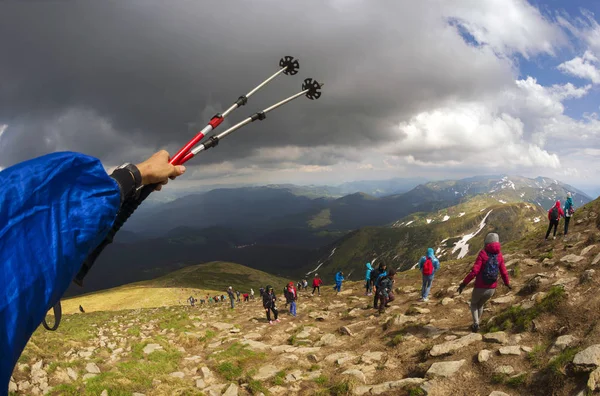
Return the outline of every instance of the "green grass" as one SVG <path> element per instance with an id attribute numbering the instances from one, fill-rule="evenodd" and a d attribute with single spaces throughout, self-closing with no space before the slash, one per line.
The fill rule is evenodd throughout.
<path id="1" fill-rule="evenodd" d="M 392 346 L 396 346 L 403 342 L 404 341 L 404 337 L 402 334 L 398 334 L 392 338 L 390 342 L 391 347 Z"/>
<path id="2" fill-rule="evenodd" d="M 141 333 L 139 326 L 133 326 L 127 330 L 127 334 L 132 336 L 139 337 Z"/>
<path id="3" fill-rule="evenodd" d="M 550 388 L 558 388 L 563 386 L 567 375 L 564 372 L 566 366 L 573 361 L 574 356 L 579 352 L 580 348 L 567 348 L 558 355 L 549 361 L 547 365 L 541 370 L 545 383 Z"/>
<path id="4" fill-rule="evenodd" d="M 272 381 L 274 385 L 283 386 L 285 382 L 285 378 L 286 374 L 285 370 L 284 370 L 277 372 L 275 376 Z"/>
<path id="5" fill-rule="evenodd" d="M 331 216 L 331 212 L 330 209 L 323 209 L 317 214 L 311 218 L 308 222 L 309 227 L 314 229 L 317 228 L 322 228 L 327 226 L 328 225 L 332 224 Z"/>
<path id="6" fill-rule="evenodd" d="M 321 375 L 313 380 L 313 381 L 319 385 L 324 385 L 328 383 L 329 379 L 325 375 Z"/>
<path id="7" fill-rule="evenodd" d="M 539 256 L 539 261 L 541 262 L 545 259 L 552 259 L 553 257 L 553 252 L 551 251 L 543 253 Z"/>
<path id="8" fill-rule="evenodd" d="M 239 366 L 236 365 L 231 362 L 223 362 L 217 366 L 217 371 L 225 378 L 229 381 L 235 380 L 241 376 L 244 370 Z"/>
<path id="9" fill-rule="evenodd" d="M 527 358 L 531 364 L 534 368 L 539 368 L 542 366 L 543 360 L 543 356 L 545 352 L 546 348 L 544 345 L 536 345 L 532 350 L 532 351 L 528 353 Z"/>
<path id="10" fill-rule="evenodd" d="M 247 389 L 252 395 L 256 395 L 261 393 L 268 394 L 269 394 L 268 390 L 264 386 L 261 381 L 251 379 L 248 381 L 248 385 Z"/>
<path id="11" fill-rule="evenodd" d="M 409 389 L 408 390 L 408 396 L 425 396 L 426 394 L 424 390 L 418 387 L 414 387 Z"/>
<path id="12" fill-rule="evenodd" d="M 487 324 L 486 328 L 488 332 L 503 330 L 512 330 L 516 332 L 520 332 L 527 331 L 530 327 L 533 320 L 544 313 L 554 311 L 566 298 L 566 294 L 563 287 L 555 286 L 550 289 L 548 293 L 540 303 L 536 304 L 531 309 L 524 309 L 519 306 L 513 306 L 496 316 L 491 322 Z"/>
<path id="13" fill-rule="evenodd" d="M 493 373 L 491 377 L 491 382 L 495 384 L 500 384 L 504 383 L 507 377 L 507 374 L 501 373 Z"/>
<path id="14" fill-rule="evenodd" d="M 509 386 L 513 388 L 519 388 L 523 386 L 524 386 L 527 381 L 527 375 L 528 374 L 524 373 L 510 378 L 504 383 Z"/>

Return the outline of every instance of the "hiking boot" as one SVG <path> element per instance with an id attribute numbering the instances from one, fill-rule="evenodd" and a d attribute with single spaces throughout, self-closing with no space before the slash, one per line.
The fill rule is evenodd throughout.
<path id="1" fill-rule="evenodd" d="M 269 324 L 272 325 L 273 325 L 273 321 L 269 321 Z"/>
<path id="2" fill-rule="evenodd" d="M 421 301 L 426 302 L 430 301 L 429 300 L 428 298 L 425 298 Z"/>
<path id="3" fill-rule="evenodd" d="M 276 322 L 279 323 L 280 321 L 280 319 L 276 319 Z"/>
<path id="4" fill-rule="evenodd" d="M 477 333 L 479 330 L 479 324 L 473 324 L 472 327 L 472 331 L 473 333 Z"/>

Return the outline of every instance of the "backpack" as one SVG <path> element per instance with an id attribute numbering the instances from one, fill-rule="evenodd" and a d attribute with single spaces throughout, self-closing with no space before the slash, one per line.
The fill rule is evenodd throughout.
<path id="1" fill-rule="evenodd" d="M 381 272 L 379 268 L 372 270 L 370 276 L 370 281 L 374 283 L 373 284 L 375 283 L 378 277 Z"/>
<path id="2" fill-rule="evenodd" d="M 425 276 L 429 276 L 433 274 L 433 268 L 434 270 L 433 262 L 431 258 L 432 257 L 426 257 L 426 259 L 423 265 L 422 270 L 422 274 Z"/>
<path id="3" fill-rule="evenodd" d="M 555 205 L 551 210 L 551 220 L 555 221 L 559 220 L 559 211 L 557 207 Z"/>
<path id="4" fill-rule="evenodd" d="M 485 285 L 490 285 L 496 282 L 498 277 L 499 271 L 498 254 L 492 254 L 488 253 L 488 258 L 484 265 L 482 273 L 482 279 Z"/>

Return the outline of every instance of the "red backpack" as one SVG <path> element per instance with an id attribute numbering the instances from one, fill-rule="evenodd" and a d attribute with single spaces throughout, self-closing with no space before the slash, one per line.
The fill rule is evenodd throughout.
<path id="1" fill-rule="evenodd" d="M 431 257 L 426 257 L 426 260 L 424 264 L 423 263 L 422 273 L 424 276 L 428 276 L 433 274 L 433 268 L 434 270 L 433 263 Z"/>

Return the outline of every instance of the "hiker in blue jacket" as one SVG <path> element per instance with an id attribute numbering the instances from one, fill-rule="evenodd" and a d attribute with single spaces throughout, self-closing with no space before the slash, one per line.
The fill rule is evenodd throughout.
<path id="1" fill-rule="evenodd" d="M 434 277 L 435 272 L 440 268 L 439 260 L 435 257 L 433 248 L 428 248 L 427 254 L 420 259 L 418 266 L 422 274 L 422 282 L 421 301 L 427 302 L 430 291 Z"/>
<path id="2" fill-rule="evenodd" d="M 142 185 L 161 183 L 158 189 L 172 179 L 184 173 L 186 167 L 169 165 L 169 155 L 164 149 L 138 165 L 127 164 L 118 168 L 109 176 L 98 159 L 82 154 L 70 152 L 53 153 L 17 164 L 0 172 L 0 292 L 0 394 L 6 394 L 14 366 L 34 331 L 42 322 L 48 310 L 56 305 L 76 275 L 89 253 L 101 243 L 110 230 L 122 203 L 127 199 Z"/>
<path id="3" fill-rule="evenodd" d="M 371 263 L 366 263 L 366 268 L 367 268 L 366 272 L 365 283 L 365 288 L 366 290 L 365 295 L 370 296 L 372 295 L 372 289 L 371 274 L 373 270 Z"/>
<path id="4" fill-rule="evenodd" d="M 572 199 L 572 195 L 569 191 L 567 194 L 567 198 L 564 207 L 564 216 L 565 220 L 564 229 L 564 235 L 567 236 L 568 234 L 569 225 L 570 221 L 571 218 L 574 213 L 574 207 Z"/>
<path id="5" fill-rule="evenodd" d="M 339 271 L 335 276 L 335 284 L 334 288 L 338 294 L 341 291 L 342 283 L 344 279 L 344 275 L 342 271 Z"/>

